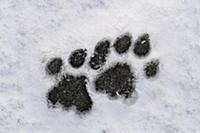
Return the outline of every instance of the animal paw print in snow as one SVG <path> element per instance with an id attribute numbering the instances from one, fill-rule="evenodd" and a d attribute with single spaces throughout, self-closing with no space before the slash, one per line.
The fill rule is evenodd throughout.
<path id="1" fill-rule="evenodd" d="M 74 106 L 78 112 L 86 112 L 92 109 L 93 102 L 87 90 L 86 83 L 87 85 L 87 75 L 82 75 L 76 76 L 65 73 L 62 77 L 58 84 L 51 88 L 47 95 L 48 104 L 52 107 L 58 107 L 55 105 L 60 104 L 66 110 Z M 127 63 L 122 63 L 118 62 L 106 70 L 103 70 L 96 78 L 95 83 L 94 81 L 95 90 L 99 92 L 104 93 L 112 97 L 123 97 L 126 99 L 130 98 L 135 90 L 135 79 L 136 81 L 135 75 L 131 68 Z M 98 42 L 94 50 L 93 54 L 90 58 L 89 63 L 90 69 L 97 70 L 103 67 L 107 60 L 109 52 L 110 54 L 111 42 L 108 40 L 103 40 Z M 146 57 L 150 52 L 151 48 L 150 43 L 149 34 L 145 33 L 139 37 L 134 43 L 132 51 L 137 57 Z M 126 33 L 116 38 L 113 46 L 115 50 L 119 55 L 126 54 L 130 48 L 132 44 L 132 37 L 130 33 Z M 70 56 L 68 60 L 70 64 L 73 68 L 79 69 L 85 62 L 87 55 L 87 49 L 78 49 L 73 51 Z M 50 75 L 56 75 L 62 71 L 63 60 L 58 57 L 52 59 L 47 63 L 46 68 L 46 72 Z M 151 78 L 155 77 L 158 72 L 159 68 L 159 59 L 153 60 L 153 59 L 144 65 L 144 73 L 147 78 Z"/>

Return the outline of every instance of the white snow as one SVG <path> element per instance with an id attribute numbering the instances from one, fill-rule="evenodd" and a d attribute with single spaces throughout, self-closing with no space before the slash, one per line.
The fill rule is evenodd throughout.
<path id="1" fill-rule="evenodd" d="M 0 0 L 0 133 L 200 133 L 200 127 L 200 35 L 200 0 L 88 0 Z M 87 63 L 80 70 L 76 70 L 70 67 L 68 63 L 68 58 L 71 52 L 78 48 L 88 48 L 88 60 L 97 42 L 102 39 L 107 38 L 113 41 L 118 36 L 126 32 L 130 32 L 135 40 L 142 33 L 146 32 L 150 34 L 152 50 L 148 57 L 143 59 L 139 59 L 135 57 L 132 51 L 122 57 L 113 52 L 109 57 L 109 60 L 104 68 L 111 66 L 114 62 L 121 61 L 128 62 L 133 68 L 137 76 L 137 80 L 136 89 L 138 93 L 138 98 L 135 103 L 129 104 L 120 99 L 116 100 L 110 99 L 105 95 L 95 92 L 92 82 L 99 71 L 96 72 L 88 67 Z M 48 109 L 45 96 L 48 91 L 57 81 L 54 77 L 50 77 L 46 74 L 44 69 L 47 62 L 51 57 L 59 56 L 64 59 L 65 65 L 63 73 L 67 72 L 75 74 L 86 74 L 90 80 L 88 87 L 91 96 L 94 102 L 93 110 L 88 114 L 84 116 L 79 116 L 72 111 L 63 111 L 60 109 Z M 154 58 L 159 59 L 161 63 L 159 75 L 153 79 L 146 79 L 142 71 L 144 63 Z"/>

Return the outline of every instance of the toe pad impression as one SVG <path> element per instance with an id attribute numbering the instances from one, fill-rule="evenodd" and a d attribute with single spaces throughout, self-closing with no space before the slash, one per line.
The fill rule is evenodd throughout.
<path id="1" fill-rule="evenodd" d="M 92 69 L 96 70 L 100 68 L 105 64 L 106 60 L 106 58 L 109 52 L 110 52 L 109 48 L 110 50 L 110 42 L 109 40 L 106 40 L 98 42 L 97 46 L 95 47 L 94 54 L 90 59 L 89 64 Z"/>
<path id="2" fill-rule="evenodd" d="M 78 49 L 74 51 L 73 51 L 69 58 L 69 63 L 70 63 L 72 67 L 77 68 L 81 67 L 84 63 L 85 61 L 86 55 L 87 57 L 86 49 Z"/>
<path id="3" fill-rule="evenodd" d="M 114 47 L 117 53 L 120 54 L 126 53 L 131 45 L 132 41 L 131 43 L 132 39 L 132 38 L 130 34 L 125 34 L 123 35 L 122 35 L 116 39 L 115 44 L 114 42 Z"/>
<path id="4" fill-rule="evenodd" d="M 148 55 L 150 51 L 151 47 L 150 49 L 150 43 L 149 34 L 145 33 L 147 34 L 144 34 L 137 39 L 134 45 L 134 49 L 133 50 L 136 56 L 137 55 L 139 57 L 144 57 Z"/>
<path id="5" fill-rule="evenodd" d="M 61 70 L 61 68 L 63 64 L 63 62 L 61 58 L 60 58 L 57 57 L 52 59 L 47 63 L 46 68 L 46 72 L 50 75 L 54 75 L 60 72 Z"/>

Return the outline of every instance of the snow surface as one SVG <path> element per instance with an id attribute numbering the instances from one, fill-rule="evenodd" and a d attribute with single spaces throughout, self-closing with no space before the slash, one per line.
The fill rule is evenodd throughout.
<path id="1" fill-rule="evenodd" d="M 200 35 L 200 0 L 0 0 L 0 133 L 200 133 L 200 128 Z M 120 99 L 116 100 L 110 99 L 105 95 L 95 92 L 92 82 L 99 71 L 96 72 L 90 69 L 87 64 L 79 70 L 72 69 L 67 61 L 71 51 L 80 48 L 88 48 L 88 55 L 91 55 L 96 43 L 103 38 L 108 38 L 113 41 L 118 36 L 126 32 L 131 32 L 134 40 L 142 33 L 147 32 L 150 34 L 152 49 L 151 53 L 147 58 L 139 59 L 134 56 L 131 50 L 129 54 L 119 57 L 113 50 L 105 67 L 105 68 L 110 66 L 117 61 L 122 61 L 127 62 L 131 65 L 137 76 L 137 81 L 136 88 L 138 96 L 137 101 L 128 103 Z M 71 111 L 63 111 L 60 109 L 48 109 L 45 96 L 48 91 L 57 81 L 55 78 L 47 76 L 44 70 L 45 65 L 49 59 L 56 56 L 61 56 L 65 61 L 65 65 L 63 73 L 67 72 L 75 74 L 86 74 L 90 80 L 88 87 L 91 96 L 94 102 L 93 110 L 89 114 L 80 116 Z M 145 78 L 142 70 L 143 64 L 154 58 L 159 58 L 161 63 L 159 75 L 155 78 L 150 80 Z"/>

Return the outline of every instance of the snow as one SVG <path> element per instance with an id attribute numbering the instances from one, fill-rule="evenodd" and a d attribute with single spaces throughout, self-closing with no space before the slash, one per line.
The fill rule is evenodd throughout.
<path id="1" fill-rule="evenodd" d="M 200 43 L 200 0 L 88 0 L 0 0 L 0 110 L 0 133 L 150 133 L 200 133 L 200 128 Z M 122 99 L 114 100 L 109 98 L 105 95 L 95 92 L 92 82 L 100 71 L 95 71 L 90 69 L 87 64 L 79 70 L 72 69 L 67 61 L 69 56 L 72 51 L 78 48 L 88 48 L 88 58 L 92 53 L 96 43 L 101 39 L 108 38 L 113 42 L 115 38 L 126 32 L 130 32 L 135 40 L 142 33 L 146 32 L 150 34 L 152 49 L 150 55 L 146 58 L 139 59 L 133 55 L 131 49 L 128 54 L 123 56 L 118 56 L 113 50 L 105 67 L 106 68 L 118 61 L 128 62 L 131 65 L 137 76 L 137 81 L 136 88 L 138 95 L 137 100 L 131 103 L 124 102 Z M 86 115 L 76 115 L 73 110 L 69 111 L 63 111 L 60 109 L 50 109 L 47 107 L 46 94 L 51 87 L 58 82 L 56 78 L 47 76 L 44 70 L 45 65 L 49 59 L 58 55 L 63 58 L 65 62 L 65 67 L 63 73 L 83 74 L 87 75 L 90 80 L 88 84 L 89 92 L 94 102 L 93 110 Z M 146 79 L 142 71 L 144 63 L 154 58 L 159 59 L 161 63 L 159 75 L 153 79 Z"/>

